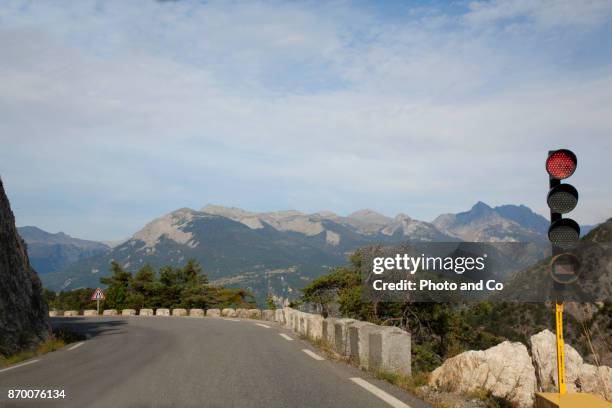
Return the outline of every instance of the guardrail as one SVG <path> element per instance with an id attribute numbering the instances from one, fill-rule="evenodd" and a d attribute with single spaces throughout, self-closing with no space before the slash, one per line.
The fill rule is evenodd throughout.
<path id="1" fill-rule="evenodd" d="M 225 317 L 263 320 L 275 322 L 312 341 L 323 344 L 331 351 L 364 369 L 409 375 L 411 374 L 411 334 L 396 327 L 380 326 L 352 319 L 332 318 L 324 318 L 320 315 L 307 313 L 290 308 L 270 310 L 232 308 L 214 309 L 204 309 L 164 308 L 156 309 L 125 309 L 120 311 L 109 309 L 103 311 L 102 316 L 161 316 L 211 318 Z M 52 310 L 48 314 L 53 317 L 58 316 L 73 317 L 82 315 L 77 311 L 60 311 Z M 98 316 L 97 312 L 93 310 L 83 311 L 83 317 Z"/>

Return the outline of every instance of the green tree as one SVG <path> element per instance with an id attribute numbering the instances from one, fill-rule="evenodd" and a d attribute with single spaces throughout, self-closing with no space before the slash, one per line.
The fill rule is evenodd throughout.
<path id="1" fill-rule="evenodd" d="M 129 272 L 124 270 L 116 261 L 112 261 L 111 266 L 111 271 L 112 275 L 109 277 L 104 277 L 100 279 L 100 282 L 108 286 L 106 293 L 106 298 L 104 302 L 104 307 L 108 308 L 121 309 L 126 308 L 128 303 L 129 291 L 132 280 L 132 274 Z"/>
<path id="2" fill-rule="evenodd" d="M 276 304 L 274 301 L 273 295 L 270 292 L 267 296 L 266 301 L 266 305 L 269 310 L 275 310 L 277 309 Z"/>

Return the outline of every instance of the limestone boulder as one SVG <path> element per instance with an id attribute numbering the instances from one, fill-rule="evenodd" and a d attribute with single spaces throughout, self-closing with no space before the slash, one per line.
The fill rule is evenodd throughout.
<path id="1" fill-rule="evenodd" d="M 225 317 L 229 317 L 233 318 L 238 317 L 238 315 L 235 309 L 231 308 L 225 308 L 221 310 L 221 315 Z"/>
<path id="2" fill-rule="evenodd" d="M 107 309 L 103 311 L 103 316 L 117 316 L 118 314 L 117 310 L 113 309 Z"/>
<path id="3" fill-rule="evenodd" d="M 222 312 L 218 309 L 207 309 L 206 312 L 206 316 L 209 317 L 220 317 L 221 313 Z"/>
<path id="4" fill-rule="evenodd" d="M 154 312 L 153 309 L 140 309 L 139 312 L 139 316 L 154 316 Z"/>
<path id="5" fill-rule="evenodd" d="M 190 309 L 189 312 L 189 316 L 194 317 L 204 317 L 204 310 L 202 309 Z"/>
<path id="6" fill-rule="evenodd" d="M 596 366 L 588 364 L 583 364 L 580 371 L 577 385 L 581 392 L 589 393 L 600 396 L 602 398 L 612 402 L 612 368 L 605 366 Z"/>
<path id="7" fill-rule="evenodd" d="M 93 316 L 97 316 L 98 314 L 97 310 L 88 309 L 83 311 L 83 316 L 89 316 L 89 317 Z"/>
<path id="8" fill-rule="evenodd" d="M 183 308 L 174 308 L 176 309 L 172 309 L 172 316 L 181 317 L 187 316 L 187 310 Z"/>
<path id="9" fill-rule="evenodd" d="M 537 334 L 530 337 L 530 342 L 532 357 L 535 368 L 539 391 L 549 392 L 558 391 L 556 347 L 556 336 L 548 330 L 544 330 Z M 565 364 L 566 384 L 568 392 L 577 392 L 576 383 L 579 376 L 580 368 L 583 364 L 583 360 L 579 353 L 569 345 L 565 343 Z"/>
<path id="10" fill-rule="evenodd" d="M 275 319 L 275 311 L 273 310 L 263 310 L 262 313 L 262 319 L 268 321 L 274 321 Z"/>
<path id="11" fill-rule="evenodd" d="M 121 316 L 136 316 L 136 310 L 132 309 L 123 309 L 121 314 L 123 315 Z"/>
<path id="12" fill-rule="evenodd" d="M 532 407 L 534 402 L 534 394 L 536 390 L 536 382 L 535 371 L 526 346 L 521 343 L 506 341 L 498 345 L 483 351 L 467 351 L 447 360 L 431 374 L 429 384 L 438 389 L 451 392 L 469 393 L 480 389 L 491 392 L 494 396 L 503 398 L 518 407 Z"/>
<path id="13" fill-rule="evenodd" d="M 247 312 L 247 318 L 252 319 L 261 319 L 262 315 L 262 311 L 258 309 L 249 309 Z"/>
<path id="14" fill-rule="evenodd" d="M 612 368 L 605 366 L 596 367 L 596 366 L 584 363 L 583 359 L 575 349 L 566 343 L 564 347 L 565 353 L 565 364 L 566 386 L 568 392 L 588 392 L 599 396 L 610 401 L 612 400 Z M 556 392 L 558 388 L 558 381 L 556 355 L 556 337 L 550 330 L 544 330 L 530 337 L 532 357 L 538 382 L 538 390 L 545 392 Z"/>
<path id="15" fill-rule="evenodd" d="M 64 317 L 74 317 L 79 315 L 79 312 L 75 310 L 66 310 L 68 311 L 64 311 Z"/>
<path id="16" fill-rule="evenodd" d="M 170 316 L 170 310 L 166 308 L 158 308 L 155 313 L 157 317 L 158 316 Z"/>
<path id="17" fill-rule="evenodd" d="M 281 324 L 285 324 L 285 314 L 283 309 L 278 309 L 275 311 L 275 315 L 274 320 L 279 323 Z"/>

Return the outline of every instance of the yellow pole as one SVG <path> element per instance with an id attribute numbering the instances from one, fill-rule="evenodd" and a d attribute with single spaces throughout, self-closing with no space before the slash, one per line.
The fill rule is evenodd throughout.
<path id="1" fill-rule="evenodd" d="M 564 351 L 563 328 L 563 303 L 558 301 L 555 302 L 556 326 L 556 335 L 557 357 L 558 378 L 559 386 L 559 394 L 563 396 L 566 392 L 566 387 L 564 367 Z"/>

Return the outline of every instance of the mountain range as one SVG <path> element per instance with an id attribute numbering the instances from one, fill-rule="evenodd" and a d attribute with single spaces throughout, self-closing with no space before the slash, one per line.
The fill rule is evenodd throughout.
<path id="1" fill-rule="evenodd" d="M 365 245 L 437 241 L 481 241 L 485 242 L 514 241 L 527 242 L 545 240 L 548 220 L 524 206 L 506 205 L 493 208 L 479 201 L 468 211 L 456 214 L 443 214 L 431 222 L 415 220 L 402 213 L 392 218 L 367 209 L 343 216 L 327 211 L 308 214 L 297 211 L 286 211 L 258 213 L 237 208 L 208 205 L 199 210 L 184 208 L 172 212 L 152 221 L 126 241 L 112 248 L 105 245 L 86 247 L 99 253 L 84 257 L 40 276 L 47 288 L 58 290 L 99 286 L 99 278 L 107 274 L 110 261 L 115 260 L 128 270 L 135 270 L 147 263 L 155 267 L 166 265 L 182 265 L 187 259 L 194 258 L 201 264 L 213 283 L 245 287 L 253 290 L 260 296 L 270 293 L 285 297 L 291 297 L 311 280 L 327 272 L 330 267 L 344 264 L 348 256 L 356 249 Z M 25 234 L 24 238 L 30 247 L 36 241 L 31 241 L 33 234 Z M 56 267 L 51 256 L 49 265 L 44 266 L 45 272 Z M 70 237 L 60 233 L 52 236 Z"/>
<path id="2" fill-rule="evenodd" d="M 18 227 L 18 233 L 27 244 L 30 263 L 40 275 L 62 270 L 68 266 L 77 262 L 97 255 L 101 255 L 109 252 L 111 248 L 107 245 L 100 242 L 84 240 L 72 237 L 62 232 L 53 234 L 36 227 L 30 226 Z"/>

